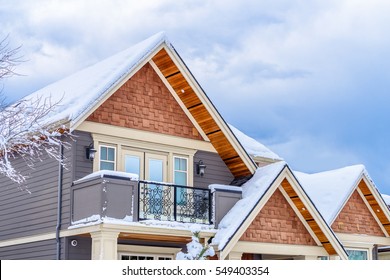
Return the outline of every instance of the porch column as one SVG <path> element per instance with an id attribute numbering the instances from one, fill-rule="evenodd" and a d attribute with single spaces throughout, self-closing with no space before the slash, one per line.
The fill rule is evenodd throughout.
<path id="1" fill-rule="evenodd" d="M 226 260 L 241 260 L 242 256 L 243 253 L 241 252 L 230 252 L 226 258 Z"/>
<path id="2" fill-rule="evenodd" d="M 92 240 L 92 260 L 117 260 L 117 240 L 119 235 L 119 231 L 113 231 L 101 230 L 103 231 L 94 232 L 90 233 Z"/>

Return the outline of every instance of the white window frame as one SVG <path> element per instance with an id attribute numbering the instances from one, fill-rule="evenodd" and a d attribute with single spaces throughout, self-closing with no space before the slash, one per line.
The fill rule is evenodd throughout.
<path id="1" fill-rule="evenodd" d="M 100 170 L 100 146 L 103 146 L 115 149 L 115 171 L 124 171 L 124 163 L 123 161 L 125 153 L 131 151 L 156 154 L 168 155 L 167 169 L 166 174 L 167 177 L 165 182 L 172 183 L 174 182 L 174 167 L 172 166 L 174 163 L 173 157 L 182 157 L 187 159 L 187 186 L 190 187 L 194 185 L 194 156 L 197 150 L 195 149 L 158 143 L 153 141 L 155 139 L 151 137 L 151 142 L 108 135 L 97 133 L 92 133 L 94 147 L 99 147 L 95 160 L 93 162 L 93 171 L 95 172 Z M 145 165 L 144 161 L 141 167 L 145 169 Z M 141 175 L 140 179 L 144 179 Z"/>
<path id="2" fill-rule="evenodd" d="M 152 257 L 154 261 L 155 260 L 159 260 L 160 256 L 162 258 L 169 258 L 169 260 L 173 260 L 174 259 L 172 255 L 156 254 L 151 254 L 133 253 L 119 253 L 119 257 L 118 255 L 119 260 L 122 260 L 122 256 L 134 257 Z"/>
<path id="3" fill-rule="evenodd" d="M 345 247 L 345 250 L 348 251 L 348 250 L 351 251 L 362 251 L 367 253 L 367 260 L 371 260 L 372 258 L 371 251 L 367 248 L 351 247 Z"/>
<path id="4" fill-rule="evenodd" d="M 153 256 L 156 260 L 159 257 L 171 258 L 173 261 L 175 258 L 177 253 L 181 251 L 181 248 L 164 247 L 146 246 L 136 245 L 132 245 L 118 244 L 117 247 L 118 256 L 118 260 L 121 260 L 122 255 L 131 256 Z"/>
<path id="5" fill-rule="evenodd" d="M 98 166 L 99 170 L 103 170 L 101 168 L 101 162 L 115 163 L 114 164 L 114 171 L 118 170 L 117 169 L 117 150 L 116 146 L 103 144 L 99 144 L 99 156 L 98 154 L 99 161 Z M 101 148 L 107 148 L 114 149 L 114 161 L 104 160 L 101 159 Z"/>
<path id="6" fill-rule="evenodd" d="M 181 159 L 185 159 L 186 161 L 186 186 L 189 186 L 189 158 L 185 156 L 181 156 L 175 155 L 173 156 L 172 169 L 172 181 L 175 185 L 176 184 L 175 179 L 175 173 L 176 171 L 185 173 L 184 172 L 180 170 L 176 170 L 175 167 L 175 160 L 176 158 Z"/>

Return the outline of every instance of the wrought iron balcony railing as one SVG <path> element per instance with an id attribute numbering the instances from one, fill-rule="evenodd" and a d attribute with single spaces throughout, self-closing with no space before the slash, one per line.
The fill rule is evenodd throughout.
<path id="1" fill-rule="evenodd" d="M 209 189 L 204 189 L 192 187 L 174 185 L 165 183 L 145 181 L 139 181 L 138 186 L 138 195 L 139 199 L 138 216 L 138 220 L 148 220 L 152 219 L 156 220 L 167 221 L 189 222 L 196 223 L 211 224 L 211 193 Z"/>

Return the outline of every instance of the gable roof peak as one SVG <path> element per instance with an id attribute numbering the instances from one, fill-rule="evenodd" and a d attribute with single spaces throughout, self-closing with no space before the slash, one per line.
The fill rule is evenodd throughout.
<path id="1" fill-rule="evenodd" d="M 363 175 L 369 178 L 369 177 L 364 165 L 359 164 L 357 165 L 349 166 L 337 169 L 311 174 L 295 171 L 294 173 L 303 187 L 320 211 L 326 221 L 330 224 L 332 223 L 351 194 L 357 187 Z"/>
<path id="2" fill-rule="evenodd" d="M 37 101 L 44 102 L 49 99 L 52 104 L 58 104 L 45 120 L 46 125 L 58 122 L 70 122 L 70 128 L 92 108 L 102 100 L 105 96 L 108 93 L 141 64 L 155 51 L 164 43 L 172 49 L 165 32 L 160 32 L 124 50 L 96 63 L 78 71 L 71 75 L 53 83 L 23 98 L 25 100 L 32 103 Z"/>

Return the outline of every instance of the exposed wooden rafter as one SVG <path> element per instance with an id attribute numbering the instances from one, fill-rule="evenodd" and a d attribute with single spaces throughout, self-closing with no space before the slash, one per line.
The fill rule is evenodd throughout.
<path id="1" fill-rule="evenodd" d="M 384 211 L 380 206 L 377 200 L 370 189 L 367 185 L 363 179 L 362 179 L 358 185 L 358 188 L 364 196 L 372 210 L 372 211 L 376 216 L 383 227 L 390 236 L 390 221 L 386 215 Z"/>
<path id="2" fill-rule="evenodd" d="M 281 184 L 282 188 L 287 194 L 290 198 L 293 203 L 312 230 L 322 245 L 329 255 L 333 255 L 338 254 L 328 238 L 322 230 L 310 212 L 309 212 L 307 207 L 293 188 L 287 179 L 284 179 Z"/>
<path id="3" fill-rule="evenodd" d="M 164 48 L 163 47 L 152 59 L 153 61 L 159 69 L 193 117 L 207 136 L 217 152 L 235 177 L 238 178 L 252 175 L 253 170 L 250 169 L 233 146 L 217 122 L 209 111 L 207 107 L 198 96 L 178 67 Z"/>

